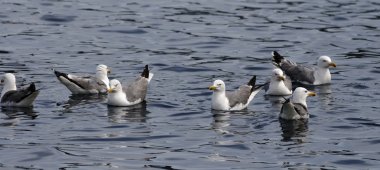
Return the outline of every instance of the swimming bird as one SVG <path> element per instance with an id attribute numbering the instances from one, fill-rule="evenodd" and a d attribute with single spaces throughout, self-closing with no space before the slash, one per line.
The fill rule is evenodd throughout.
<path id="1" fill-rule="evenodd" d="M 271 78 L 269 84 L 265 86 L 265 90 L 267 95 L 275 95 L 279 96 L 290 95 L 292 94 L 292 83 L 290 78 L 284 74 L 282 70 L 278 68 L 276 68 L 272 70 Z"/>
<path id="2" fill-rule="evenodd" d="M 331 81 L 331 75 L 329 69 L 329 67 L 336 67 L 336 65 L 331 59 L 329 56 L 322 56 L 318 58 L 317 63 L 317 67 L 308 67 L 300 65 L 297 64 L 291 61 L 286 59 L 277 52 L 273 50 L 272 54 L 273 58 L 272 59 L 274 65 L 282 69 L 285 73 L 287 75 L 294 81 L 309 85 L 316 85 L 329 84 Z"/>
<path id="3" fill-rule="evenodd" d="M 309 96 L 316 96 L 315 92 L 308 91 L 308 90 L 302 87 L 297 87 L 293 93 L 292 97 L 287 99 L 283 104 L 281 110 L 279 118 L 290 120 L 303 119 L 307 119 L 309 118 L 308 107 L 307 109 L 306 98 Z"/>
<path id="4" fill-rule="evenodd" d="M 13 73 L 5 73 L 1 80 L 1 84 L 4 84 L 3 91 L 2 89 L 1 96 L 1 106 L 22 107 L 29 107 L 33 106 L 33 103 L 38 95 L 40 90 L 36 90 L 35 84 L 31 83 L 27 88 L 22 88 L 24 89 L 17 90 L 16 83 L 16 79 Z"/>
<path id="5" fill-rule="evenodd" d="M 221 80 L 215 80 L 212 86 L 208 87 L 210 88 L 208 89 L 213 91 L 212 99 L 211 104 L 212 102 L 212 109 L 217 110 L 240 110 L 245 109 L 252 100 L 257 93 L 262 89 L 263 85 L 256 86 L 256 76 L 252 76 L 254 77 L 245 85 L 240 86 L 237 90 L 229 92 L 226 92 L 226 88 L 225 83 Z"/>
<path id="6" fill-rule="evenodd" d="M 142 73 L 135 81 L 130 84 L 126 86 L 122 86 L 120 82 L 118 80 L 114 79 L 110 81 L 110 87 L 108 90 L 107 104 L 113 106 L 130 106 L 138 104 L 145 100 L 146 95 L 149 82 L 150 82 L 154 74 L 149 72 L 148 65 L 146 65 Z"/>
<path id="7" fill-rule="evenodd" d="M 110 73 L 110 69 L 105 65 L 101 64 L 96 67 L 96 73 L 95 77 L 93 76 L 78 76 L 71 74 L 64 73 L 57 71 L 54 70 L 54 72 L 59 81 L 63 84 L 70 90 L 72 94 L 90 94 L 107 93 L 107 89 L 109 88 L 109 83 L 108 74 Z"/>

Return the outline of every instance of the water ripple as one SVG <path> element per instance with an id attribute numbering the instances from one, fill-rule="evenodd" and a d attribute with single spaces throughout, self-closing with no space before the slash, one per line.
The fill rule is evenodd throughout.
<path id="1" fill-rule="evenodd" d="M 56 14 L 48 14 L 44 15 L 39 19 L 51 22 L 70 22 L 74 21 L 74 20 L 77 16 L 66 15 Z"/>
<path id="2" fill-rule="evenodd" d="M 159 139 L 174 138 L 181 137 L 177 135 L 158 135 L 156 136 L 138 137 L 127 137 L 109 138 L 79 138 L 67 139 L 63 139 L 66 141 L 72 141 L 89 142 L 112 142 L 129 141 L 137 141 L 154 140 Z"/>

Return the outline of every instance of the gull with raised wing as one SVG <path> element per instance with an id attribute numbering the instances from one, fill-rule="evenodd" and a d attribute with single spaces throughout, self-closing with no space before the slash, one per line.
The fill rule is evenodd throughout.
<path id="1" fill-rule="evenodd" d="M 208 89 L 213 91 L 212 99 L 211 104 L 212 102 L 211 108 L 215 110 L 240 110 L 245 109 L 259 91 L 262 89 L 263 85 L 256 86 L 256 76 L 252 76 L 254 77 L 245 85 L 240 86 L 237 90 L 229 92 L 228 90 L 226 93 L 226 88 L 225 83 L 221 80 L 215 80 L 212 86 L 208 87 L 210 88 Z"/>
<path id="2" fill-rule="evenodd" d="M 122 85 L 118 80 L 114 79 L 110 81 L 110 87 L 108 91 L 107 104 L 113 106 L 130 106 L 138 104 L 145 100 L 149 83 L 153 77 L 153 73 L 150 73 L 149 68 L 148 70 L 148 65 L 146 65 L 141 75 L 134 81 L 128 85 L 126 86 L 122 86 Z"/>

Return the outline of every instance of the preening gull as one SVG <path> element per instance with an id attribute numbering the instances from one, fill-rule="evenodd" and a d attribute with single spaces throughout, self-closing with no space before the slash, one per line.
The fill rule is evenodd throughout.
<path id="1" fill-rule="evenodd" d="M 145 98 L 147 91 L 148 85 L 151 80 L 153 76 L 153 74 L 149 72 L 148 65 L 146 65 L 141 75 L 133 82 L 127 86 L 122 86 L 121 84 L 118 80 L 114 79 L 110 81 L 110 87 L 108 91 L 107 104 L 113 106 L 130 106 L 138 104 L 145 100 Z"/>
<path id="2" fill-rule="evenodd" d="M 95 77 L 93 76 L 78 76 L 70 74 L 64 73 L 58 71 L 54 71 L 55 74 L 59 81 L 63 84 L 70 90 L 72 94 L 90 94 L 107 93 L 107 89 L 109 88 L 109 84 L 108 73 L 110 73 L 110 69 L 105 65 L 101 64 L 96 67 L 96 73 Z"/>
<path id="3" fill-rule="evenodd" d="M 1 83 L 4 84 L 3 91 L 2 89 L 1 96 L 1 106 L 23 107 L 29 107 L 33 106 L 33 103 L 39 93 L 39 90 L 36 90 L 35 84 L 31 83 L 27 88 L 22 88 L 24 89 L 17 90 L 16 83 L 16 79 L 13 73 L 5 73 L 2 79 L 1 78 Z"/>
<path id="4" fill-rule="evenodd" d="M 271 78 L 269 84 L 265 86 L 266 94 L 269 95 L 275 95 L 279 96 L 290 95 L 292 94 L 292 83 L 290 78 L 284 74 L 282 70 L 278 68 L 276 68 L 272 70 Z"/>
<path id="5" fill-rule="evenodd" d="M 298 65 L 295 63 L 291 61 L 286 59 L 277 52 L 273 50 L 272 54 L 273 58 L 272 60 L 274 65 L 282 69 L 285 73 L 287 75 L 294 81 L 296 81 L 304 84 L 313 85 L 329 84 L 331 81 L 331 75 L 329 69 L 330 65 L 332 67 L 336 67 L 336 64 L 332 62 L 330 57 L 326 56 L 322 56 L 318 58 L 317 65 L 317 67 L 308 67 L 300 65 Z"/>
<path id="6" fill-rule="evenodd" d="M 309 96 L 314 96 L 317 94 L 314 92 L 308 91 L 308 90 L 302 87 L 297 87 L 294 92 L 291 98 L 287 99 L 283 104 L 280 114 L 280 118 L 290 120 L 303 119 L 307 119 L 309 118 L 308 107 L 307 109 L 306 98 Z"/>
<path id="7" fill-rule="evenodd" d="M 248 82 L 248 84 L 240 86 L 239 89 L 232 92 L 226 92 L 225 89 L 226 89 L 225 84 L 222 80 L 215 80 L 212 86 L 209 87 L 210 90 L 213 90 L 212 101 L 212 109 L 217 110 L 241 110 L 247 107 L 257 93 L 262 89 L 263 85 L 257 86 L 255 85 L 256 81 L 256 76 L 252 76 L 254 77 Z"/>

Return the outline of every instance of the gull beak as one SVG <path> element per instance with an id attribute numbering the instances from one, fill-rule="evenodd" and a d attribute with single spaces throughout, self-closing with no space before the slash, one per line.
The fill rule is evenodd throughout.
<path id="1" fill-rule="evenodd" d="M 213 91 L 217 89 L 217 87 L 215 86 L 211 86 L 210 85 L 209 90 L 213 90 Z"/>
<path id="2" fill-rule="evenodd" d="M 111 89 L 110 87 L 108 90 L 108 93 L 112 93 L 113 91 L 112 87 Z"/>
<path id="3" fill-rule="evenodd" d="M 283 76 L 278 76 L 278 80 L 281 81 L 285 81 L 285 77 Z"/>
<path id="4" fill-rule="evenodd" d="M 336 67 L 336 64 L 332 62 L 328 64 L 330 65 L 328 66 L 335 67 Z"/>
<path id="5" fill-rule="evenodd" d="M 107 73 L 110 74 L 111 73 L 111 69 L 109 68 L 107 68 Z"/>
<path id="6" fill-rule="evenodd" d="M 310 92 L 309 91 L 308 96 L 316 96 L 316 93 L 314 92 Z"/>

